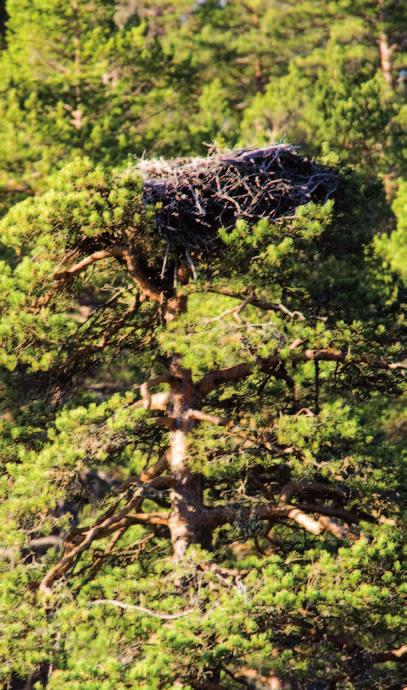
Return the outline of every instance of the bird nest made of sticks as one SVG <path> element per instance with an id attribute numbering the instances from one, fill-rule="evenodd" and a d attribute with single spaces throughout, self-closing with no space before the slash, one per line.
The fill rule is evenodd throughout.
<path id="1" fill-rule="evenodd" d="M 239 219 L 252 224 L 265 217 L 272 222 L 283 216 L 292 214 L 297 207 L 311 201 L 323 203 L 334 195 L 338 185 L 338 175 L 334 171 L 300 155 L 291 147 L 286 145 L 276 145 L 263 148 L 239 150 L 223 154 L 217 153 L 201 158 L 143 161 L 138 166 L 144 181 L 144 200 L 146 204 L 155 208 L 155 222 L 158 231 L 167 238 L 169 246 L 194 250 L 208 248 L 216 238 L 218 229 L 232 230 Z"/>

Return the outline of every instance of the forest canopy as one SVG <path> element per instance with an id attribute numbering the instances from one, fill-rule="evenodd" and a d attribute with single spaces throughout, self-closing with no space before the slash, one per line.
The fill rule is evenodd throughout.
<path id="1" fill-rule="evenodd" d="M 406 675 L 403 548 L 406 484 L 405 331 L 407 230 L 406 127 L 406 5 L 400 0 L 245 0 L 121 0 L 11 0 L 0 2 L 0 264 L 0 688 L 17 690 L 401 690 Z"/>

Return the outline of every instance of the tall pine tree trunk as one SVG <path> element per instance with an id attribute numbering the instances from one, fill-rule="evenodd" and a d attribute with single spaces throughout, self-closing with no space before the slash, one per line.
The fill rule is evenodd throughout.
<path id="1" fill-rule="evenodd" d="M 381 68 L 385 81 L 392 89 L 394 85 L 393 81 L 392 66 L 392 60 L 393 48 L 389 44 L 388 37 L 385 31 L 381 31 L 379 38 L 379 44 L 380 56 Z"/>
<path id="2" fill-rule="evenodd" d="M 392 58 L 395 47 L 390 45 L 388 33 L 386 32 L 385 25 L 385 5 L 384 0 L 378 0 L 379 16 L 381 27 L 379 35 L 379 42 L 380 64 L 383 75 L 386 82 L 391 89 L 394 86 L 392 70 L 393 62 Z"/>
<path id="3" fill-rule="evenodd" d="M 188 436 L 195 424 L 188 414 L 194 403 L 194 392 L 190 370 L 182 369 L 177 362 L 172 364 L 172 372 L 175 376 L 171 385 L 170 402 L 169 410 L 172 416 L 173 424 L 173 429 L 170 433 L 170 443 L 169 464 L 173 479 L 173 486 L 171 496 L 172 506 L 168 524 L 170 531 L 175 561 L 182 559 L 190 545 L 197 544 L 207 547 L 210 536 L 202 526 L 203 500 L 203 484 L 200 476 L 191 472 L 188 455 Z"/>

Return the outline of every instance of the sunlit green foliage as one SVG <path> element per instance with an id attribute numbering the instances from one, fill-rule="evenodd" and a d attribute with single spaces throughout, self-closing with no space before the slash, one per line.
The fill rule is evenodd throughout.
<path id="1" fill-rule="evenodd" d="M 283 690 L 397 690 L 404 680 L 398 657 L 379 657 L 403 644 L 402 508 L 404 504 L 406 419 L 402 377 L 406 250 L 406 187 L 403 165 L 405 102 L 396 80 L 402 63 L 403 2 L 369 0 L 318 2 L 148 0 L 116 4 L 105 0 L 8 0 L 9 28 L 0 44 L 0 197 L 3 215 L 0 230 L 0 686 L 6 690 L 232 690 L 271 687 L 272 676 L 280 678 Z M 285 139 L 339 168 L 340 182 L 335 199 L 307 204 L 272 224 L 238 222 L 231 232 L 220 231 L 214 251 L 194 256 L 197 276 L 177 289 L 189 302 L 179 318 L 165 322 L 162 306 L 146 298 L 120 254 L 104 257 L 68 279 L 59 273 L 98 250 L 131 245 L 149 276 L 165 267 L 167 243 L 154 226 L 154 209 L 145 209 L 137 158 L 202 154 L 206 146 L 260 145 Z M 181 563 L 175 563 L 166 527 L 139 523 L 91 542 L 47 594 L 38 590 L 41 580 L 62 557 L 61 544 L 96 525 L 110 511 L 121 511 L 139 490 L 138 477 L 167 451 L 168 431 L 140 397 L 141 383 L 164 374 L 171 354 L 178 353 L 196 383 L 210 371 L 247 363 L 251 371 L 242 379 L 212 390 L 203 403 L 204 412 L 228 423 L 196 425 L 190 438 L 189 465 L 203 485 L 206 507 L 229 507 L 230 521 L 215 529 L 211 552 L 196 544 Z M 333 511 L 331 523 L 316 535 L 291 520 L 258 520 L 258 507 L 267 503 L 284 508 L 283 492 L 298 487 L 290 502 L 319 520 L 318 503 Z M 148 488 L 141 510 L 166 515 L 172 506 L 169 490 Z M 393 86 L 384 79 L 378 41 L 384 31 L 392 50 Z M 342 353 L 336 361 L 315 361 L 305 353 L 324 349 Z M 166 275 L 170 295 L 178 268 L 172 255 Z M 157 383 L 153 392 L 166 392 L 168 383 Z"/>
<path id="2" fill-rule="evenodd" d="M 405 281 L 407 278 L 407 185 L 407 180 L 402 180 L 396 199 L 394 200 L 393 207 L 397 220 L 397 228 L 391 232 L 390 236 L 382 235 L 375 239 L 375 245 L 378 252 L 394 270 L 398 272 Z"/>

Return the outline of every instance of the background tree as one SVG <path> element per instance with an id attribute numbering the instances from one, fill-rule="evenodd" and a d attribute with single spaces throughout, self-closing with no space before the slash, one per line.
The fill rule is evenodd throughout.
<path id="1" fill-rule="evenodd" d="M 405 53 L 399 31 L 400 26 L 406 26 L 406 16 L 400 3 L 384 3 L 380 13 L 376 2 L 340 3 L 331 4 L 332 15 L 326 14 L 325 40 L 293 56 L 283 72 L 271 78 L 264 92 L 259 92 L 245 111 L 242 125 L 243 141 L 249 142 L 254 128 L 260 140 L 285 135 L 290 140 L 302 142 L 319 154 L 325 148 L 362 169 L 373 169 L 386 175 L 391 170 L 392 176 L 405 174 L 400 150 L 405 146 L 404 129 L 406 113 L 403 98 L 394 88 L 398 68 L 402 66 Z M 384 70 L 380 49 L 383 32 L 393 35 L 391 73 Z M 323 2 L 319 9 L 321 15 L 327 11 Z M 382 12 L 385 5 L 386 23 Z"/>
<path id="2" fill-rule="evenodd" d="M 2 158 L 3 192 L 7 200 L 10 193 L 30 194 L 47 188 L 46 176 L 67 160 L 81 152 L 110 164 L 126 161 L 129 155 L 140 154 L 155 141 L 157 145 L 169 150 L 179 123 L 179 114 L 186 106 L 183 84 L 189 65 L 177 62 L 169 50 L 164 52 L 157 38 L 148 34 L 146 24 L 138 20 L 119 27 L 115 21 L 116 6 L 111 2 L 90 3 L 84 0 L 73 0 L 63 5 L 57 2 L 28 2 L 16 0 L 9 3 L 8 42 L 2 57 L 1 75 L 2 109 L 2 136 L 0 144 Z"/>
<path id="3" fill-rule="evenodd" d="M 319 153 L 324 145 L 355 163 L 366 157 L 376 166 L 400 173 L 402 137 L 405 109 L 396 89 L 398 71 L 406 61 L 403 38 L 406 19 L 403 3 L 393 0 L 362 0 L 357 3 L 266 2 L 257 0 L 243 3 L 145 1 L 138 4 L 76 1 L 64 4 L 10 0 L 7 49 L 2 56 L 2 140 L 3 196 L 8 204 L 11 192 L 24 194 L 47 189 L 44 176 L 61 165 L 61 161 L 83 152 L 108 164 L 126 162 L 129 155 L 141 155 L 146 149 L 151 153 L 175 155 L 203 152 L 203 142 L 218 140 L 229 145 L 244 144 L 285 137 Z M 379 47 L 384 34 L 391 54 L 391 85 L 384 71 Z"/>

